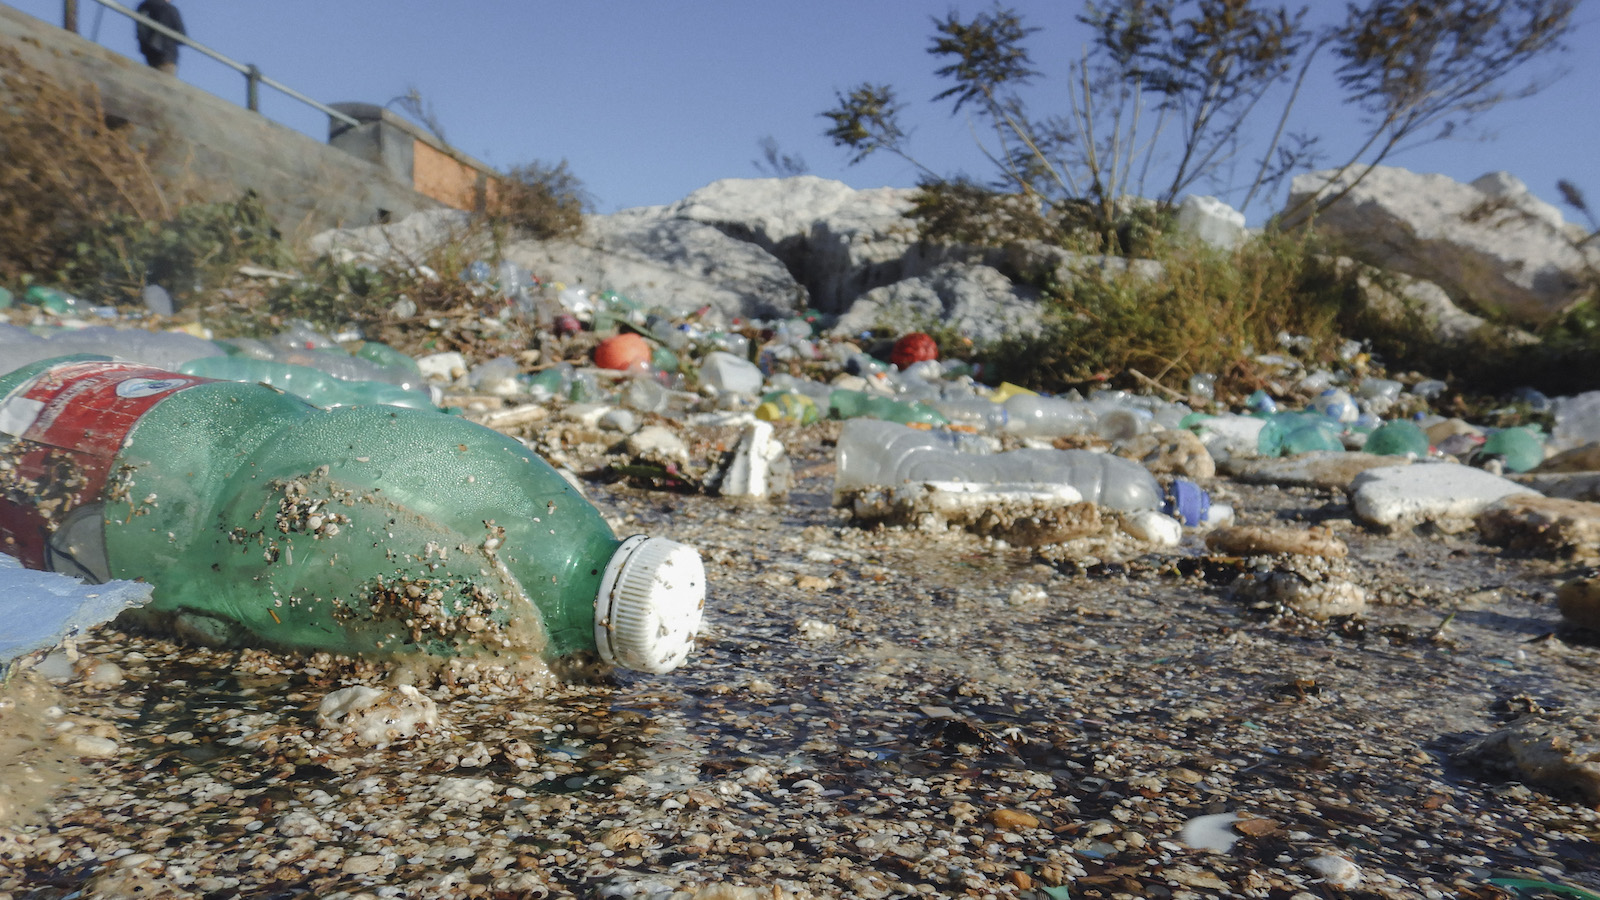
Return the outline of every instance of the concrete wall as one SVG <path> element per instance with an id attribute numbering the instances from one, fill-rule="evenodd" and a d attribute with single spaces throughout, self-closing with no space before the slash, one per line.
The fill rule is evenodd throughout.
<path id="1" fill-rule="evenodd" d="M 128 121 L 137 141 L 151 150 L 154 167 L 160 175 L 208 199 L 232 199 L 247 189 L 255 189 L 287 235 L 306 234 L 332 227 L 372 224 L 441 205 L 383 167 L 318 141 L 84 39 L 61 28 L 0 4 L 0 44 L 14 48 L 25 62 L 67 86 L 97 89 L 106 115 Z M 189 53 L 191 66 L 198 55 Z"/>

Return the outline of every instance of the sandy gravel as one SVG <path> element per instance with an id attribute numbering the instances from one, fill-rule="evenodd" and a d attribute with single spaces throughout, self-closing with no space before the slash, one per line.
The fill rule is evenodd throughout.
<path id="1" fill-rule="evenodd" d="M 380 747 L 317 715 L 328 693 L 358 683 L 388 688 L 385 670 L 330 660 L 191 648 L 105 629 L 83 644 L 72 674 L 48 685 L 32 674 L 12 685 L 0 714 L 10 804 L 0 822 L 0 897 L 689 897 L 1470 897 L 1508 897 L 1490 878 L 1537 879 L 1600 890 L 1599 816 L 1570 785 L 1525 785 L 1456 753 L 1527 714 L 1594 723 L 1600 649 L 1560 627 L 1553 596 L 1570 565 L 1506 555 L 1471 536 L 1382 536 L 1353 525 L 1341 494 L 1216 482 L 1246 525 L 1326 526 L 1349 545 L 1348 557 L 1319 564 L 1209 553 L 1198 536 L 1163 554 L 1105 539 L 1037 552 L 958 533 L 858 529 L 828 507 L 832 453 L 826 427 L 785 433 L 799 478 L 786 503 L 746 503 L 596 484 L 591 495 L 623 532 L 645 531 L 698 545 L 712 581 L 705 635 L 689 666 L 667 676 L 621 676 L 579 685 L 469 673 L 429 685 Z M 1241 574 L 1311 566 L 1364 587 L 1371 605 L 1362 616 L 1317 623 L 1228 588 Z"/>

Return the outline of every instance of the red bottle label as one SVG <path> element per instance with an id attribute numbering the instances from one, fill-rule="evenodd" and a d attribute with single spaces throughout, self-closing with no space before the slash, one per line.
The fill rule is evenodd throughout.
<path id="1" fill-rule="evenodd" d="M 186 388 L 215 380 L 175 374 L 143 365 L 107 362 L 82 362 L 53 367 L 0 401 L 0 537 L 4 550 L 32 568 L 47 568 L 47 547 L 56 528 L 74 508 L 99 498 L 111 475 L 114 461 L 139 419 L 159 402 Z"/>

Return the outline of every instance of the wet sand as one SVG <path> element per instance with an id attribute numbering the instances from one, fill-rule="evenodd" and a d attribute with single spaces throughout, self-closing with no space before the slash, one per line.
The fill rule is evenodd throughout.
<path id="1" fill-rule="evenodd" d="M 1560 786 L 1526 785 L 1455 756 L 1468 742 L 1534 710 L 1595 722 L 1600 649 L 1561 628 L 1552 593 L 1572 566 L 1511 555 L 1466 536 L 1378 535 L 1353 524 L 1342 494 L 1216 482 L 1245 524 L 1326 525 L 1351 546 L 1343 570 L 1370 595 L 1363 615 L 1320 623 L 1231 592 L 1232 580 L 1276 562 L 1207 553 L 1198 536 L 1159 554 L 1113 539 L 1031 551 L 963 533 L 857 528 L 829 506 L 832 450 L 824 427 L 784 432 L 799 479 L 785 502 L 738 502 L 595 483 L 589 493 L 622 534 L 644 531 L 698 546 L 711 580 L 705 630 L 690 664 L 665 676 L 622 674 L 584 685 L 478 674 L 422 685 L 439 722 L 379 748 L 317 719 L 323 697 L 350 684 L 388 685 L 386 669 L 334 660 L 195 648 L 105 628 L 80 643 L 76 673 L 47 686 L 31 675 L 8 690 L 54 691 L 53 702 L 0 708 L 0 726 L 18 748 L 6 782 L 28 773 L 55 790 L 25 825 L 24 802 L 0 820 L 0 897 L 784 897 L 1504 897 L 1489 879 L 1525 877 L 1600 890 L 1600 814 Z M 62 753 L 61 722 L 115 743 L 105 757 Z"/>

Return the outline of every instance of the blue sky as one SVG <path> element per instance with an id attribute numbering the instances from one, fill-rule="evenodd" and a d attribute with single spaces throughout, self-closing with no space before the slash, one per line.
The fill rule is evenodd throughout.
<path id="1" fill-rule="evenodd" d="M 432 106 L 451 143 L 496 167 L 564 159 L 589 190 L 599 212 L 672 202 L 721 177 L 757 177 L 758 141 L 770 135 L 785 153 L 802 157 L 812 173 L 860 187 L 912 186 L 918 174 L 911 165 L 885 155 L 855 166 L 822 135 L 836 93 L 863 81 L 892 83 L 905 103 L 914 154 L 936 171 L 989 174 L 969 122 L 928 101 L 944 87 L 931 73 L 938 63 L 927 51 L 934 18 L 955 9 L 966 16 L 992 7 L 986 2 L 887 0 L 546 2 L 542 0 L 276 0 L 266 3 L 178 0 L 192 36 L 323 102 L 356 101 L 382 104 L 414 87 Z M 1569 51 L 1556 59 L 1567 74 L 1539 96 L 1502 105 L 1476 121 L 1472 136 L 1418 147 L 1391 159 L 1393 165 L 1470 180 L 1488 171 L 1509 170 L 1547 200 L 1558 202 L 1556 179 L 1569 179 L 1600 200 L 1600 7 L 1580 3 Z M 1027 95 L 1034 112 L 1065 112 L 1067 68 L 1088 37 L 1074 19 L 1082 4 L 1066 0 L 1022 0 L 1009 4 L 1040 30 L 1028 43 L 1041 76 Z M 1309 83 L 1294 126 L 1324 134 L 1330 160 L 1356 146 L 1361 124 L 1325 76 Z M 90 0 L 81 0 L 80 32 L 107 47 L 137 57 L 130 21 Z M 245 102 L 243 77 L 192 50 L 184 50 L 179 77 L 227 99 Z M 263 113 L 288 126 L 325 139 L 326 117 L 269 89 L 262 89 Z M 59 24 L 61 0 L 13 0 L 10 6 Z M 1252 222 L 1280 206 L 1281 197 L 1249 209 Z M 1335 15 L 1344 4 L 1312 0 L 1319 16 Z M 1276 106 L 1255 125 L 1270 130 Z"/>

